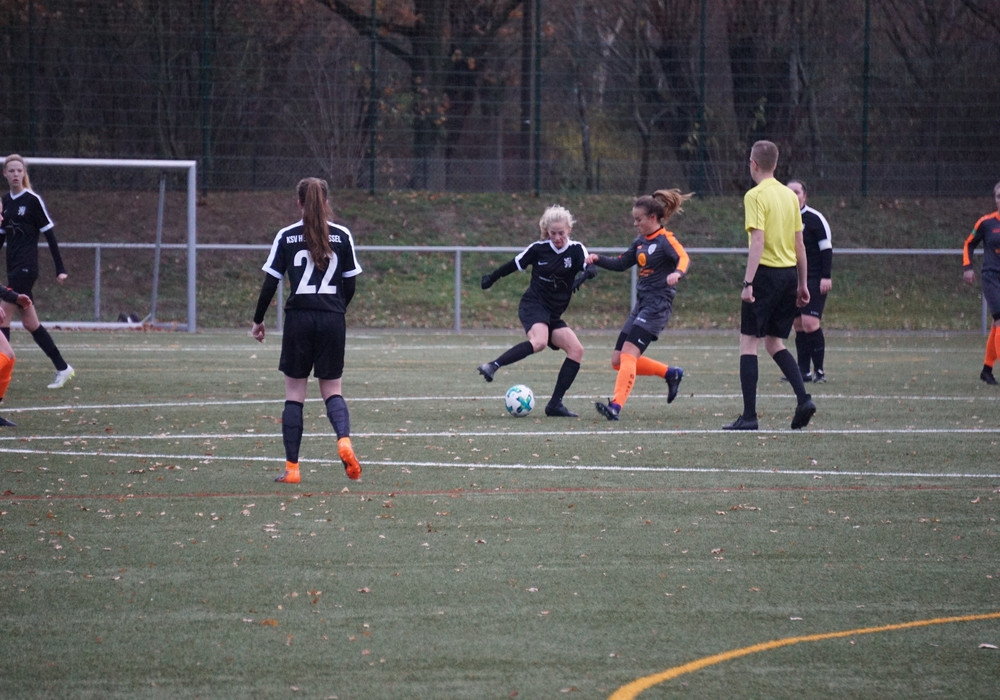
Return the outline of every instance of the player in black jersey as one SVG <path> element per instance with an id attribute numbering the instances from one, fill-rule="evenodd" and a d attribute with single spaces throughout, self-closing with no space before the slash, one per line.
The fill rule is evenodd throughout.
<path id="1" fill-rule="evenodd" d="M 53 224 L 41 198 L 31 189 L 25 162 L 21 155 L 11 154 L 4 161 L 3 172 L 11 190 L 2 197 L 3 224 L 0 230 L 0 247 L 7 244 L 7 285 L 18 293 L 32 297 L 33 287 L 39 275 L 38 249 L 39 235 L 44 233 L 54 262 L 58 281 L 62 283 L 67 277 L 53 230 Z M 10 336 L 9 322 L 15 311 L 19 314 L 25 328 L 52 362 L 56 370 L 55 380 L 47 386 L 51 389 L 60 388 L 75 375 L 75 371 L 63 358 L 51 336 L 39 321 L 34 304 L 24 308 L 6 301 L 0 301 L 6 315 L 0 330 L 9 342 Z"/>
<path id="2" fill-rule="evenodd" d="M 518 314 L 528 339 L 512 347 L 493 361 L 479 365 L 478 372 L 490 383 L 499 368 L 519 361 L 548 347 L 565 351 L 566 357 L 559 372 L 554 390 L 545 410 L 547 416 L 574 417 L 578 415 L 564 406 L 562 400 L 578 374 L 584 350 L 576 334 L 561 317 L 567 308 L 574 290 L 593 272 L 584 265 L 588 254 L 583 244 L 570 238 L 574 219 L 567 209 L 556 204 L 546 209 L 539 222 L 541 239 L 531 244 L 513 259 L 492 272 L 484 275 L 481 280 L 481 289 L 489 289 L 497 280 L 516 271 L 523 271 L 530 265 L 532 269 L 530 282 L 519 303 Z"/>
<path id="3" fill-rule="evenodd" d="M 966 283 L 972 285 L 975 279 L 972 255 L 976 247 L 981 243 L 983 247 L 983 257 L 981 269 L 981 280 L 982 294 L 992 315 L 993 322 L 987 341 L 983 367 L 979 378 L 988 385 L 998 384 L 992 370 L 1000 353 L 1000 181 L 992 188 L 997 210 L 980 218 L 965 241 L 963 251 L 963 276 Z"/>
<path id="4" fill-rule="evenodd" d="M 303 219 L 277 232 L 263 270 L 265 276 L 254 315 L 251 335 L 261 343 L 265 336 L 264 317 L 280 282 L 287 275 L 290 285 L 290 294 L 286 302 L 279 370 L 285 374 L 286 400 L 282 415 L 282 430 L 286 459 L 285 471 L 274 480 L 286 483 L 300 483 L 299 452 L 303 431 L 303 413 L 310 371 L 317 377 L 329 420 L 337 435 L 339 456 L 350 479 L 359 479 L 362 471 L 350 440 L 350 416 L 342 391 L 346 331 L 345 312 L 355 292 L 355 277 L 362 272 L 355 253 L 352 235 L 346 227 L 332 223 L 327 181 L 307 177 L 298 183 L 297 196 Z"/>
<path id="5" fill-rule="evenodd" d="M 7 389 L 10 383 L 15 360 L 15 354 L 6 337 L 0 333 L 0 403 L 2 403 Z M 0 285 L 0 300 L 23 309 L 31 306 L 31 299 L 26 295 L 17 293 L 5 286 Z M 15 423 L 5 418 L 0 415 L 0 427 L 16 427 Z M 6 321 L 6 315 L 3 306 L 0 306 L 0 324 Z"/>
<path id="6" fill-rule="evenodd" d="M 799 309 L 799 314 L 793 323 L 798 364 L 805 382 L 825 383 L 826 379 L 824 367 L 825 351 L 825 339 L 821 325 L 821 321 L 827 296 L 832 287 L 832 261 L 833 253 L 830 227 L 826 219 L 820 212 L 806 204 L 808 195 L 804 184 L 798 180 L 790 180 L 787 185 L 798 197 L 803 225 L 803 240 L 808 264 L 807 283 L 810 294 L 810 302 L 804 307 Z"/>

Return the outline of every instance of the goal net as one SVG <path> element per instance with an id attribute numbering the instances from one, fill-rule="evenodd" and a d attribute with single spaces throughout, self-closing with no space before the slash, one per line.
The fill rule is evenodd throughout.
<path id="1" fill-rule="evenodd" d="M 54 231 L 69 277 L 58 289 L 45 236 L 39 236 L 39 278 L 33 294 L 39 299 L 39 314 L 48 327 L 87 329 L 154 326 L 196 332 L 197 162 L 193 160 L 163 160 L 25 157 L 32 189 L 41 196 L 55 225 Z M 6 280 L 6 245 L 1 268 Z"/>

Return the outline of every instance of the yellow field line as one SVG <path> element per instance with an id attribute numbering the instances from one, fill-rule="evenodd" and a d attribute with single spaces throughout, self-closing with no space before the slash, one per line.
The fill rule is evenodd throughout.
<path id="1" fill-rule="evenodd" d="M 802 643 L 819 641 L 950 623 L 1000 619 L 1000 611 L 985 614 L 938 618 L 874 627 L 785 638 L 757 644 L 706 657 L 668 669 L 663 672 L 640 678 L 618 689 L 610 696 L 608 700 L 631 700 L 651 687 L 686 674 L 720 663 L 756 653 Z"/>

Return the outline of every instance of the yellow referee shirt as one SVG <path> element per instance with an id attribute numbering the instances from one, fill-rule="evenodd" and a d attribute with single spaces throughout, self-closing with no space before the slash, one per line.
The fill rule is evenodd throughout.
<path id="1" fill-rule="evenodd" d="M 748 234 L 754 229 L 764 230 L 764 246 L 760 264 L 768 267 L 785 268 L 796 266 L 795 234 L 803 229 L 803 225 L 797 197 L 788 187 L 773 178 L 768 178 L 749 190 L 744 196 L 745 220 L 745 227 Z"/>

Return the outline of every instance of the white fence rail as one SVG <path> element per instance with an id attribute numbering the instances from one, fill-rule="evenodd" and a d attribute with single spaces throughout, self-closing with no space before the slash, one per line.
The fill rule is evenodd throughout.
<path id="1" fill-rule="evenodd" d="M 524 247 L 450 246 L 404 246 L 358 245 L 357 252 L 426 253 L 450 254 L 453 258 L 454 332 L 462 332 L 462 308 L 461 297 L 463 253 L 500 253 L 514 255 L 522 251 Z M 186 251 L 191 247 L 187 244 L 163 244 L 158 247 L 154 244 L 132 243 L 70 242 L 60 244 L 60 248 L 91 249 L 94 254 L 94 322 L 67 322 L 50 324 L 66 327 L 102 327 L 116 325 L 101 322 L 101 268 L 102 252 L 108 250 L 163 250 Z M 956 249 L 838 248 L 835 253 L 837 257 L 846 255 L 907 256 L 944 256 L 959 260 L 963 251 Z M 191 333 L 196 331 L 196 270 L 189 265 L 187 291 L 188 325 L 178 327 Z M 196 244 L 197 251 L 261 251 L 266 254 L 271 245 L 250 244 Z M 746 255 L 746 248 L 693 248 L 686 248 L 690 256 L 713 255 Z M 986 333 L 991 322 L 985 301 L 982 306 L 982 331 Z M 588 247 L 589 251 L 609 254 L 620 252 L 621 248 Z M 632 301 L 634 304 L 636 291 L 636 269 L 632 268 Z M 282 303 L 279 295 L 278 314 L 279 328 L 282 321 Z"/>

